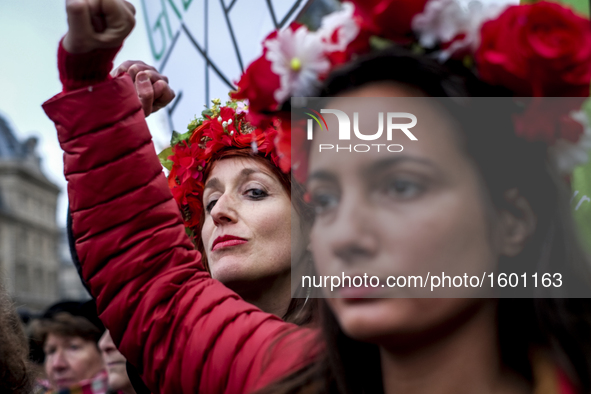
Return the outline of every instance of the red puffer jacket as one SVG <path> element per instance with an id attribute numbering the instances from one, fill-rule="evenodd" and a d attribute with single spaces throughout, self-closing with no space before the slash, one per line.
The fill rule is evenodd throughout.
<path id="1" fill-rule="evenodd" d="M 185 234 L 183 223 L 158 159 L 131 79 L 126 75 L 88 87 L 59 94 L 43 105 L 47 115 L 55 122 L 64 156 L 64 170 L 67 181 L 73 233 L 82 267 L 82 274 L 97 302 L 98 312 L 122 352 L 139 370 L 148 387 L 155 393 L 247 393 L 263 387 L 313 360 L 319 349 L 315 330 L 299 328 L 261 311 L 209 276 L 201 263 L 201 257 Z"/>

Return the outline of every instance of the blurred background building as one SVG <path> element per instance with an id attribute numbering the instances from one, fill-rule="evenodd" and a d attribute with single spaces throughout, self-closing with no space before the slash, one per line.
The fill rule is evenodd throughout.
<path id="1" fill-rule="evenodd" d="M 88 297 L 79 280 L 70 258 L 64 229 L 59 228 L 56 221 L 56 213 L 57 201 L 60 189 L 41 172 L 40 159 L 36 151 L 37 139 L 32 137 L 20 142 L 16 137 L 7 120 L 0 116 L 0 263 L 1 277 L 5 286 L 18 307 L 24 308 L 32 312 L 38 312 L 62 298 L 78 299 Z"/>

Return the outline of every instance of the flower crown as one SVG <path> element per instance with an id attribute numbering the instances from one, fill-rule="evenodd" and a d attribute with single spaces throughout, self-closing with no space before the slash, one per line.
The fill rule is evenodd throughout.
<path id="1" fill-rule="evenodd" d="M 314 96 L 330 71 L 360 55 L 395 45 L 400 45 L 444 62 L 451 59 L 462 62 L 484 82 L 506 88 L 516 97 L 532 97 L 525 111 L 514 119 L 516 134 L 529 141 L 544 141 L 548 147 L 548 153 L 562 173 L 568 174 L 578 165 L 586 162 L 591 144 L 591 123 L 583 108 L 583 99 L 589 96 L 591 77 L 591 26 L 589 21 L 558 4 L 547 2 L 513 6 L 491 2 L 448 0 L 356 0 L 342 3 L 341 10 L 323 17 L 319 30 L 311 31 L 305 26 L 295 23 L 283 30 L 273 32 L 263 40 L 263 54 L 250 64 L 237 83 L 238 91 L 230 93 L 233 100 L 222 107 L 219 100 L 199 118 L 190 123 L 186 134 L 173 133 L 171 147 L 159 155 L 164 166 L 170 170 L 169 185 L 182 212 L 187 228 L 195 230 L 202 213 L 203 171 L 217 152 L 225 149 L 250 147 L 256 153 L 269 156 L 274 164 L 285 172 L 292 169 L 297 179 L 305 179 L 306 159 L 299 158 L 291 163 L 291 128 L 290 115 L 281 109 L 291 97 Z M 540 97 L 580 97 L 582 100 L 568 100 L 570 108 L 549 108 L 547 102 L 535 99 Z"/>
<path id="2" fill-rule="evenodd" d="M 164 150 L 158 155 L 163 166 L 169 170 L 168 183 L 174 197 L 181 211 L 187 230 L 194 232 L 199 224 L 203 210 L 202 197 L 204 185 L 204 173 L 209 165 L 219 153 L 229 149 L 249 148 L 256 154 L 269 158 L 273 164 L 287 172 L 289 168 L 288 164 L 277 151 L 275 144 L 277 132 L 274 128 L 280 121 L 270 124 L 268 128 L 254 127 L 245 119 L 248 109 L 244 102 L 235 100 L 227 102 L 225 106 L 221 106 L 221 100 L 215 99 L 212 107 L 202 112 L 202 117 L 196 118 L 188 125 L 188 131 L 183 134 L 173 132 L 171 147 Z"/>
<path id="3" fill-rule="evenodd" d="M 404 46 L 416 53 L 422 53 L 444 62 L 453 59 L 461 62 L 487 84 L 505 87 L 516 97 L 580 97 L 580 100 L 569 100 L 570 108 L 555 109 L 540 99 L 528 100 L 527 110 L 515 117 L 515 128 L 517 135 L 530 141 L 544 141 L 547 145 L 549 154 L 563 174 L 568 174 L 578 165 L 587 162 L 587 150 L 591 148 L 591 129 L 588 117 L 581 109 L 585 98 L 589 96 L 591 77 L 591 25 L 589 20 L 558 4 L 547 2 L 510 6 L 505 3 L 451 0 L 355 0 L 342 3 L 342 9 L 323 18 L 318 31 L 310 31 L 303 25 L 293 24 L 287 29 L 270 34 L 263 42 L 263 54 L 248 67 L 238 83 L 238 91 L 232 94 L 233 99 L 248 99 L 250 108 L 249 120 L 256 125 L 265 124 L 270 114 L 277 116 L 285 103 L 293 96 L 313 96 L 327 75 L 336 67 L 353 59 L 357 56 L 394 45 Z M 290 129 L 279 129 L 280 138 L 290 140 L 282 135 Z"/>

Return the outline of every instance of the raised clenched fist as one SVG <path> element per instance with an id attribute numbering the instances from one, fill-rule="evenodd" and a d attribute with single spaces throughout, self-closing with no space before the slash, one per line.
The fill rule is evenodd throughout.
<path id="1" fill-rule="evenodd" d="M 119 47 L 132 30 L 135 24 L 135 7 L 126 0 L 66 0 L 66 7 L 69 29 L 62 43 L 65 50 L 71 53 L 86 53 L 95 49 Z"/>
<path id="2" fill-rule="evenodd" d="M 131 77 L 146 117 L 164 107 L 174 99 L 175 94 L 168 84 L 168 78 L 159 73 L 157 69 L 141 61 L 126 61 L 111 72 L 111 76 L 115 77 L 124 73 L 128 73 Z"/>

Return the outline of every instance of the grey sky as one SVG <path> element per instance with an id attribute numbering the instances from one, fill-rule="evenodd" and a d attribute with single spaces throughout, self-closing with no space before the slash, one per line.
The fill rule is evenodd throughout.
<path id="1" fill-rule="evenodd" d="M 20 140 L 36 135 L 39 139 L 38 151 L 42 159 L 42 167 L 48 178 L 62 188 L 57 215 L 58 223 L 64 226 L 67 206 L 63 173 L 62 154 L 57 141 L 54 125 L 45 115 L 41 108 L 42 103 L 62 90 L 58 77 L 56 56 L 58 42 L 67 30 L 65 0 L 0 0 L 0 109 L 0 114 L 7 118 Z M 170 78 L 171 87 L 178 93 L 182 91 L 183 101 L 175 111 L 178 130 L 183 130 L 196 113 L 200 113 L 205 104 L 203 76 L 199 72 L 203 58 L 197 56 L 195 49 L 187 45 L 187 40 L 181 37 L 164 73 Z M 234 1 L 226 0 L 226 6 L 232 2 L 233 7 L 229 17 L 238 34 L 239 42 L 246 66 L 261 52 L 260 41 L 274 28 L 268 11 L 268 3 L 264 0 L 246 0 Z M 210 48 L 212 59 L 226 72 L 229 79 L 235 81 L 241 75 L 238 67 L 231 68 L 233 48 L 226 31 L 226 22 L 218 2 L 212 2 L 209 8 L 209 16 L 212 42 Z M 115 66 L 126 60 L 141 60 L 155 66 L 150 49 L 141 0 L 129 0 L 136 8 L 136 26 L 115 60 Z M 162 111 L 149 117 L 148 122 L 157 151 L 164 149 L 170 138 L 169 121 Z M 196 35 L 196 40 L 202 40 L 203 3 L 189 1 L 190 7 L 183 18 Z M 227 98 L 228 86 L 219 82 L 214 75 L 210 79 L 209 93 L 211 97 Z M 281 17 L 290 10 L 296 0 L 270 0 L 275 10 Z M 162 11 L 162 3 L 156 0 L 145 0 L 149 7 L 153 7 L 152 19 Z M 180 20 L 175 19 L 173 12 L 168 8 L 170 21 L 177 32 Z"/>
<path id="2" fill-rule="evenodd" d="M 0 113 L 7 118 L 20 141 L 30 136 L 37 136 L 39 140 L 38 152 L 42 158 L 42 168 L 49 179 L 60 186 L 63 191 L 60 197 L 57 215 L 58 223 L 64 226 L 67 203 L 65 195 L 65 181 L 63 175 L 62 153 L 57 141 L 54 125 L 46 116 L 41 107 L 42 103 L 61 91 L 61 85 L 58 78 L 56 53 L 59 40 L 66 32 L 67 26 L 64 0 L 1 0 L 0 6 Z M 146 32 L 139 0 L 131 0 L 138 12 L 136 27 L 115 60 L 116 65 L 127 59 L 140 60 L 150 63 L 151 59 Z M 149 122 L 151 129 L 166 128 L 163 116 L 155 116 Z"/>

